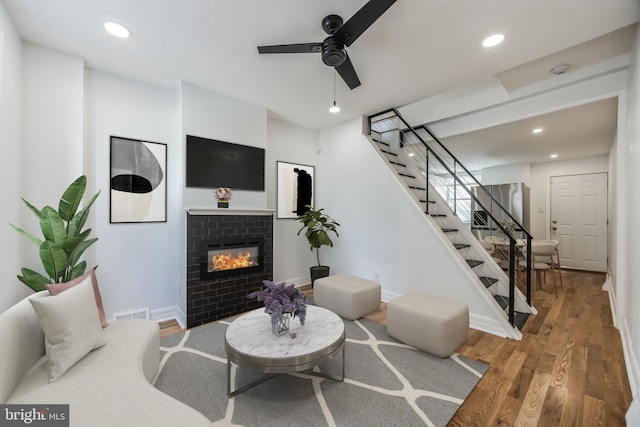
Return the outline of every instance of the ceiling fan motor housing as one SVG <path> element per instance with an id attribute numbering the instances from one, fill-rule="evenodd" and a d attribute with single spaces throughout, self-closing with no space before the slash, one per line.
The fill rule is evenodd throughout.
<path id="1" fill-rule="evenodd" d="M 336 15 L 329 15 L 322 19 L 322 28 L 327 34 L 332 35 L 343 25 L 343 20 L 340 16 Z"/>
<path id="2" fill-rule="evenodd" d="M 329 37 L 325 39 L 322 45 L 322 52 L 321 54 L 322 60 L 326 65 L 334 67 L 340 66 L 344 62 L 346 58 L 346 52 L 343 43 L 334 39 L 333 37 Z"/>
<path id="3" fill-rule="evenodd" d="M 397 0 L 368 0 L 354 15 L 345 22 L 340 16 L 334 14 L 325 16 L 322 21 L 321 27 L 329 36 L 321 43 L 299 43 L 283 45 L 258 46 L 258 53 L 263 54 L 283 54 L 320 52 L 323 63 L 328 66 L 333 67 L 349 87 L 352 90 L 361 84 L 354 67 L 346 51 L 346 47 L 350 46 L 390 7 L 394 4 Z"/>

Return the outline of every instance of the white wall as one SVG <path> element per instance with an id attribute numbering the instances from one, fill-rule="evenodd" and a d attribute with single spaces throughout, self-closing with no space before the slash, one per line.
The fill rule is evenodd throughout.
<path id="1" fill-rule="evenodd" d="M 425 215 L 409 196 L 403 186 L 392 174 L 374 149 L 362 134 L 362 122 L 357 119 L 320 131 L 320 142 L 322 150 L 316 172 L 317 183 L 322 190 L 315 204 L 340 223 L 340 237 L 334 241 L 334 248 L 322 248 L 323 262 L 331 266 L 332 274 L 348 274 L 377 280 L 382 284 L 383 291 L 402 295 L 412 291 L 422 291 L 441 295 L 466 302 L 472 314 L 491 316 L 488 308 L 470 284 L 470 280 L 435 228 L 425 220 Z"/>
<path id="2" fill-rule="evenodd" d="M 550 178 L 554 176 L 585 174 L 591 173 L 608 172 L 609 162 L 607 155 L 564 161 L 555 161 L 535 164 L 531 165 L 530 217 L 530 232 L 535 239 L 545 239 L 549 238 L 550 187 Z"/>
<path id="3" fill-rule="evenodd" d="M 25 198 L 37 207 L 47 204 L 57 205 L 59 198 L 70 183 L 82 174 L 83 142 L 83 95 L 84 63 L 80 58 L 31 44 L 25 44 L 24 55 L 24 98 L 25 106 L 23 142 L 25 153 L 25 171 L 31 171 L 23 174 L 23 193 Z M 48 173 L 30 173 L 35 171 Z"/>
<path id="4" fill-rule="evenodd" d="M 6 224 L 11 223 L 18 225 L 22 223 L 21 216 L 28 214 L 22 208 L 20 200 L 22 193 L 21 183 L 22 169 L 22 148 L 21 144 L 22 134 L 21 122 L 23 114 L 22 93 L 22 43 L 18 34 L 6 14 L 3 3 L 0 3 L 0 158 L 3 164 L 0 170 L 0 197 L 3 201 L 0 211 L 0 278 L 0 313 L 30 293 L 30 289 L 15 278 L 21 268 L 20 247 L 27 242 Z"/>
<path id="5" fill-rule="evenodd" d="M 182 83 L 181 87 L 182 129 L 182 137 L 184 142 L 186 135 L 191 135 L 254 147 L 267 148 L 267 109 L 251 104 L 186 83 Z M 230 203 L 230 208 L 252 208 L 265 209 L 267 205 L 266 191 L 254 191 L 236 190 Z M 216 202 L 211 189 L 185 188 L 183 195 L 183 207 L 214 207 Z"/>
<path id="6" fill-rule="evenodd" d="M 616 134 L 608 156 L 609 161 L 608 168 L 608 219 L 609 221 L 607 246 L 608 262 L 608 270 L 611 277 L 611 287 L 610 292 L 613 292 L 614 299 L 618 295 L 617 286 L 618 240 L 618 205 L 619 201 L 618 196 L 618 163 L 617 154 L 619 145 L 617 136 L 624 132 L 620 129 Z"/>
<path id="7" fill-rule="evenodd" d="M 531 186 L 530 169 L 530 164 L 513 164 L 511 165 L 498 166 L 489 168 L 483 168 L 481 172 L 481 183 L 484 185 L 493 185 L 515 183 L 523 183 L 527 186 Z"/>
<path id="8" fill-rule="evenodd" d="M 632 55 L 632 64 L 629 74 L 629 80 L 627 96 L 627 122 L 625 143 L 619 146 L 624 164 L 622 168 L 626 173 L 623 177 L 624 193 L 619 194 L 618 199 L 625 199 L 626 209 L 626 216 L 623 224 L 617 224 L 625 232 L 622 240 L 618 245 L 618 258 L 625 257 L 628 262 L 618 263 L 626 270 L 622 272 L 618 271 L 618 277 L 622 273 L 624 281 L 616 285 L 619 291 L 617 298 L 621 303 L 619 307 L 619 325 L 623 341 L 626 346 L 625 358 L 628 368 L 634 401 L 627 417 L 627 425 L 640 425 L 640 406 L 638 392 L 640 385 L 640 372 L 637 358 L 640 354 L 640 287 L 640 267 L 637 262 L 640 258 L 640 247 L 637 243 L 640 238 L 640 185 L 640 34 L 637 33 Z"/>
<path id="9" fill-rule="evenodd" d="M 83 173 L 82 165 L 83 149 L 83 88 L 84 64 L 80 58 L 28 43 L 24 45 L 23 103 L 24 107 L 22 148 L 23 154 L 22 197 L 38 208 L 50 205 L 57 209 L 59 200 L 66 188 Z M 37 247 L 28 242 L 23 248 L 22 255 L 25 266 L 44 273 L 39 257 Z M 25 229 L 41 237 L 39 224 L 36 218 L 23 207 L 22 210 L 27 216 L 22 223 Z"/>
<path id="10" fill-rule="evenodd" d="M 180 174 L 180 155 L 181 145 L 177 96 L 175 91 L 144 84 L 102 73 L 88 71 L 86 78 L 86 146 L 96 160 L 88 172 L 89 180 L 102 192 L 91 211 L 96 224 L 94 231 L 99 240 L 95 245 L 95 262 L 100 266 L 97 272 L 106 313 L 109 318 L 115 313 L 144 308 L 156 309 L 180 305 L 178 282 L 185 280 L 179 275 L 183 268 L 179 263 L 182 247 L 180 240 L 180 200 L 173 184 Z M 141 223 L 109 224 L 110 135 L 167 144 L 167 179 L 169 183 L 167 193 L 167 223 Z"/>
<path id="11" fill-rule="evenodd" d="M 319 140 L 319 132 L 290 124 L 282 121 L 270 118 L 267 122 L 268 126 L 268 137 L 266 161 L 268 208 L 276 210 L 277 202 L 276 162 L 281 161 L 306 165 L 315 166 L 317 171 Z M 274 280 L 278 282 L 283 281 L 288 283 L 303 284 L 310 283 L 309 267 L 316 264 L 314 252 L 310 250 L 305 237 L 296 235 L 301 225 L 296 219 L 278 219 L 276 214 L 274 226 Z M 320 185 L 313 183 L 313 190 L 317 200 Z"/>

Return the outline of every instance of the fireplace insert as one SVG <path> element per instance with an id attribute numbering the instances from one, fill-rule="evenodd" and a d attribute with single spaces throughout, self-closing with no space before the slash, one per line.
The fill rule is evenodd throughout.
<path id="1" fill-rule="evenodd" d="M 263 253 L 263 238 L 218 238 L 214 240 L 206 240 L 201 243 L 201 248 L 200 279 L 202 280 L 256 272 L 263 271 L 264 256 Z"/>

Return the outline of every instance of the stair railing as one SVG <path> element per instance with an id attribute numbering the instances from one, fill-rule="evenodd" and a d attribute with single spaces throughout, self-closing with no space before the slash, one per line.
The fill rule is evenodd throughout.
<path id="1" fill-rule="evenodd" d="M 429 129 L 423 126 L 417 128 L 425 131 L 429 137 L 439 145 L 440 150 L 436 150 L 410 125 L 403 118 L 396 109 L 389 109 L 368 117 L 368 132 L 370 136 L 374 127 L 386 126 L 381 132 L 397 132 L 397 137 L 399 148 L 412 147 L 413 161 L 418 170 L 424 170 L 426 201 L 425 212 L 429 215 L 429 189 L 432 185 L 446 201 L 453 198 L 452 211 L 460 218 L 461 211 L 470 213 L 469 222 L 473 224 L 473 215 L 470 202 L 459 209 L 460 198 L 458 193 L 461 190 L 468 195 L 468 200 L 472 200 L 482 209 L 486 212 L 487 216 L 492 222 L 491 230 L 496 230 L 505 236 L 508 241 L 508 251 L 504 267 L 508 270 L 509 290 L 508 315 L 510 324 L 515 325 L 515 302 L 516 272 L 521 267 L 517 254 L 518 246 L 522 245 L 509 229 L 497 219 L 492 209 L 488 209 L 461 178 L 459 168 L 474 183 L 474 187 L 486 195 L 492 206 L 497 208 L 503 218 L 507 218 L 514 223 L 526 244 L 526 277 L 525 282 L 527 303 L 531 305 L 531 244 L 532 236 L 499 202 L 455 156 L 437 139 Z M 447 177 L 451 177 L 453 182 L 453 195 L 449 194 L 451 190 L 442 183 L 448 181 Z M 449 164 L 443 160 L 445 156 L 450 158 Z M 390 120 L 394 126 L 387 126 Z M 397 123 L 396 119 L 400 121 L 401 126 Z"/>

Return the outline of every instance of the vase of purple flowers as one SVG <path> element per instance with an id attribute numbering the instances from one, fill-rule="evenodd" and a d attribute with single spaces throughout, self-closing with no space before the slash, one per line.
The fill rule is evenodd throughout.
<path id="1" fill-rule="evenodd" d="M 290 329 L 290 319 L 298 316 L 300 320 L 300 324 L 303 326 L 305 322 L 306 312 L 305 296 L 303 292 L 296 288 L 294 284 L 286 285 L 284 282 L 277 284 L 272 281 L 263 281 L 264 286 L 261 290 L 250 293 L 247 298 L 256 299 L 264 303 L 265 309 L 264 311 L 270 315 L 271 319 L 272 330 L 275 335 L 279 336 L 287 334 Z"/>

